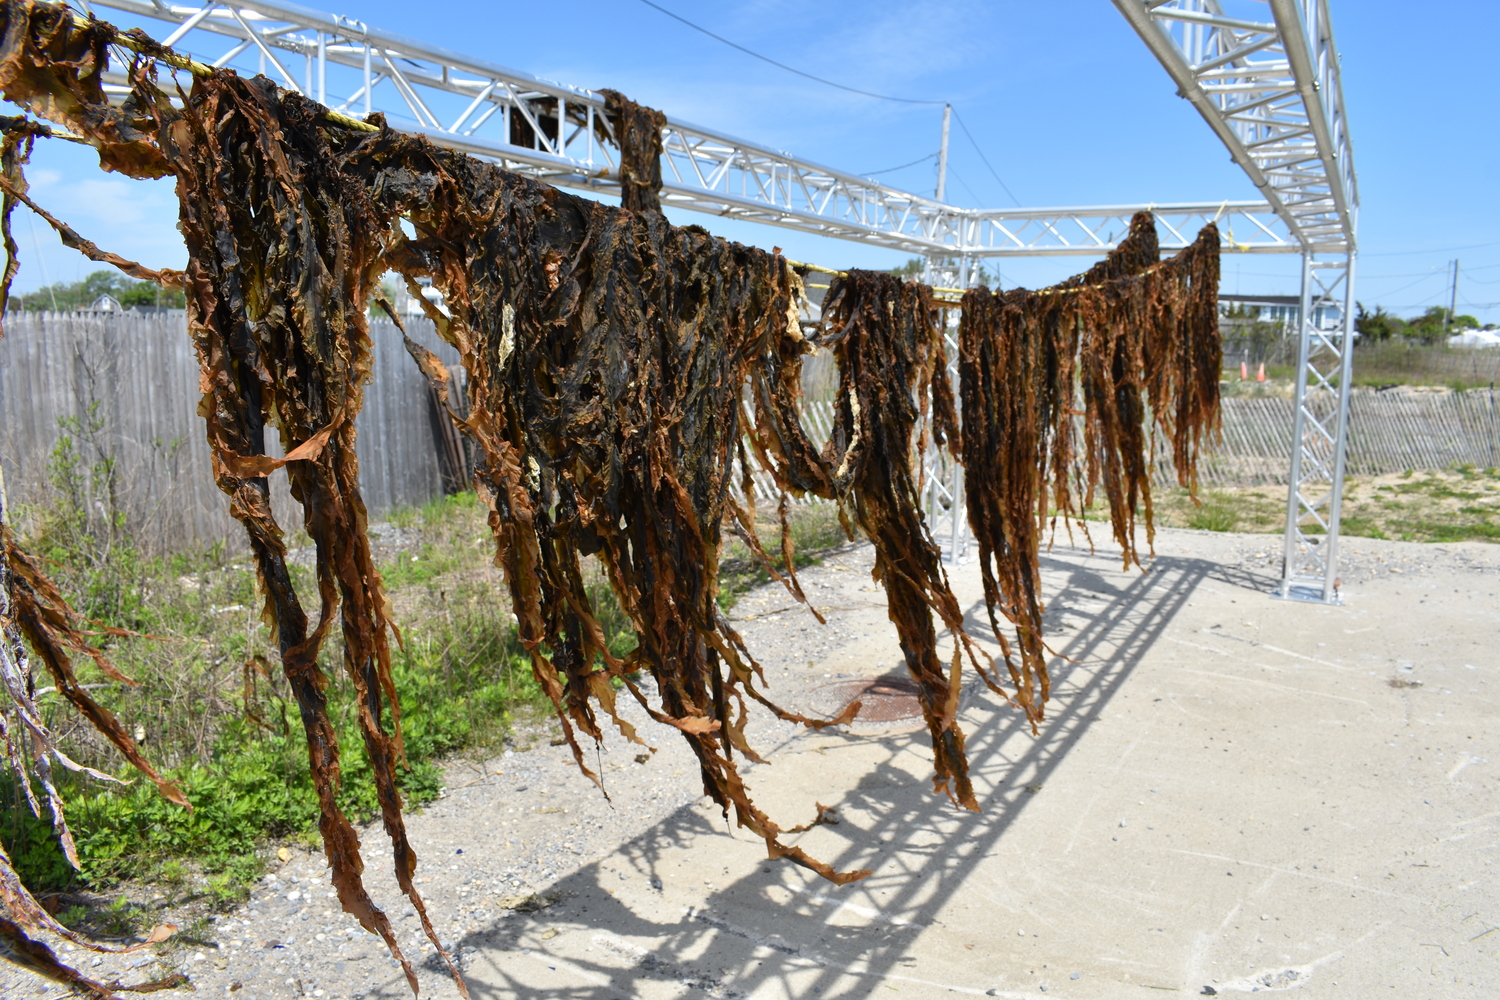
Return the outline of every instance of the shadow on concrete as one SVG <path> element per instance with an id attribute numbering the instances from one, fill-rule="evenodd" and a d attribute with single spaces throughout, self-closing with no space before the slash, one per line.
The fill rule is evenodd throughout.
<path id="1" fill-rule="evenodd" d="M 1149 573 L 1120 574 L 1116 565 L 1080 555 L 1042 558 L 1052 598 L 1048 623 L 1079 622 L 1051 664 L 1054 688 L 1047 719 L 1031 738 L 1020 713 L 987 694 L 974 699 L 963 713 L 972 775 L 984 812 L 967 814 L 934 797 L 926 780 L 912 780 L 913 753 L 930 762 L 926 733 L 849 736 L 876 760 L 838 803 L 846 821 L 836 837 L 819 840 L 820 856 L 838 869 L 875 868 L 869 879 L 841 889 L 781 862 L 763 862 L 737 881 L 709 889 L 698 906 L 627 905 L 600 887 L 683 882 L 683 872 L 667 856 L 704 838 L 725 839 L 724 829 L 695 807 L 685 807 L 606 858 L 559 881 L 551 888 L 569 901 L 534 920 L 511 915 L 457 941 L 461 949 L 477 948 L 464 963 L 475 1000 L 538 996 L 609 1000 L 699 991 L 718 997 L 779 996 L 812 999 L 873 996 L 886 981 L 914 975 L 909 944 L 955 897 L 1115 695 L 1205 577 L 1264 593 L 1264 584 L 1252 574 L 1235 575 L 1206 560 L 1158 556 Z M 492 960 L 498 948 L 520 950 L 529 941 L 541 969 L 563 969 L 572 984 L 543 989 L 520 981 Z M 541 922 L 592 934 L 592 954 L 552 955 L 536 943 Z M 406 996 L 405 983 L 383 974 L 368 997 Z M 983 604 L 968 610 L 974 635 L 987 634 Z M 691 881 L 717 881 L 718 869 L 705 865 Z M 737 864 L 747 848 L 742 835 L 731 845 Z M 799 736 L 783 744 L 783 752 L 795 749 Z"/>

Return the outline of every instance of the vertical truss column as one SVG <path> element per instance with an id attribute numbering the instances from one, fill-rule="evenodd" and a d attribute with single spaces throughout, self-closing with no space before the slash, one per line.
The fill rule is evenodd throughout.
<path id="1" fill-rule="evenodd" d="M 1303 256 L 1298 360 L 1282 583 L 1278 587 L 1279 597 L 1326 603 L 1341 603 L 1337 562 L 1352 370 L 1355 257 L 1352 253 L 1321 258 L 1311 253 Z"/>
<path id="2" fill-rule="evenodd" d="M 964 503 L 964 477 L 962 465 L 954 458 L 942 455 L 930 442 L 931 426 L 918 431 L 928 436 L 930 443 L 920 458 L 926 489 L 926 517 L 931 536 L 945 548 L 949 565 L 957 565 L 967 552 L 969 536 Z M 928 256 L 921 280 L 933 288 L 969 288 L 975 283 L 978 261 L 969 255 L 959 258 Z M 946 356 L 945 364 L 956 399 L 958 394 L 958 352 L 956 314 L 951 310 L 943 310 L 943 343 Z"/>

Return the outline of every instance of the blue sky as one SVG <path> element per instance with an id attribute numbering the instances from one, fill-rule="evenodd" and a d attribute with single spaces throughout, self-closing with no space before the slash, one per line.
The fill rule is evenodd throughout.
<path id="1" fill-rule="evenodd" d="M 777 60 L 864 90 L 953 102 L 1009 190 L 1028 207 L 1254 198 L 1255 190 L 1108 1 L 802 3 L 762 0 L 732 4 L 661 0 L 664 7 Z M 1448 260 L 1460 258 L 1459 311 L 1500 323 L 1500 121 L 1491 47 L 1500 33 L 1500 3 L 1450 2 L 1429 13 L 1393 0 L 1331 0 L 1361 192 L 1359 300 L 1406 316 L 1448 301 Z M 681 118 L 862 174 L 905 163 L 937 150 L 941 108 L 880 101 L 835 90 L 766 65 L 692 31 L 636 0 L 575 0 L 563 7 L 533 3 L 398 3 L 387 0 L 341 0 L 326 10 L 579 87 L 612 87 Z M 171 182 L 144 183 L 102 173 L 86 149 L 41 143 L 30 174 L 37 199 L 101 245 L 154 266 L 181 266 L 183 259 Z M 892 267 L 906 258 L 899 253 L 681 212 L 675 220 L 830 266 Z M 81 276 L 98 267 L 62 246 L 23 208 L 15 220 L 23 260 L 18 290 Z M 958 206 L 1002 206 L 1014 204 L 955 126 L 948 196 Z M 1223 267 L 1224 292 L 1296 292 L 1295 258 L 1227 255 Z M 1081 269 L 1086 262 L 1075 258 L 1005 262 L 1004 284 L 1041 285 Z M 930 194 L 934 169 L 928 163 L 882 176 L 891 183 Z M 1229 0 L 1231 12 L 1267 19 L 1264 4 Z"/>

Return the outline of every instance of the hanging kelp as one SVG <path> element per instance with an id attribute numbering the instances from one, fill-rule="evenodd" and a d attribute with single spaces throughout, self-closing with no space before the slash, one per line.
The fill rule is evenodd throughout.
<path id="1" fill-rule="evenodd" d="M 897 630 L 908 670 L 915 682 L 934 748 L 935 788 L 966 808 L 978 810 L 967 771 L 963 736 L 955 721 L 965 651 L 977 669 L 983 669 L 963 630 L 963 613 L 949 586 L 939 547 L 930 535 L 921 511 L 917 425 L 930 412 L 934 446 L 958 450 L 957 423 L 936 306 L 930 288 L 886 273 L 855 270 L 833 278 L 823 305 L 820 345 L 832 347 L 840 375 L 833 430 L 825 452 L 825 464 L 833 470 L 833 492 L 877 550 L 874 575 L 886 588 L 889 616 Z M 950 664 L 946 667 L 937 655 L 934 612 L 955 639 Z"/>
<path id="2" fill-rule="evenodd" d="M 412 882 L 417 860 L 405 833 L 394 773 L 402 757 L 399 708 L 390 671 L 389 605 L 371 555 L 355 450 L 355 421 L 372 364 L 365 307 L 384 269 L 394 218 L 377 212 L 365 188 L 344 176 L 318 123 L 323 110 L 293 95 L 282 95 L 266 80 L 223 75 L 199 83 L 179 115 L 156 103 L 162 152 L 178 180 L 182 232 L 190 254 L 186 285 L 189 332 L 197 347 L 206 394 L 202 404 L 219 486 L 231 499 L 231 513 L 245 526 L 267 601 L 262 615 L 278 641 L 285 674 L 300 705 L 321 812 L 320 828 L 340 902 L 368 930 L 381 934 L 415 989 L 415 974 L 400 951 L 388 920 L 363 887 L 358 835 L 335 801 L 341 772 L 336 735 L 327 711 L 318 653 L 337 616 L 343 641 L 343 666 L 357 693 L 360 729 L 372 768 L 398 883 L 420 916 L 427 936 L 452 967 Z M 284 466 L 317 554 L 317 610 L 313 619 L 291 582 L 281 530 L 271 513 L 267 474 Z M 267 423 L 278 429 L 286 459 L 266 458 Z"/>
<path id="3" fill-rule="evenodd" d="M 667 119 L 662 112 L 635 103 L 616 91 L 604 89 L 598 92 L 606 99 L 606 114 L 614 133 L 621 158 L 619 177 L 622 207 L 629 210 L 660 212 L 660 191 L 662 184 L 661 159 L 663 148 L 661 130 Z"/>
<path id="4" fill-rule="evenodd" d="M 393 771 L 401 755 L 399 715 L 389 668 L 390 611 L 365 533 L 353 428 L 371 361 L 365 309 L 384 270 L 441 291 L 441 305 L 417 296 L 467 369 L 467 407 L 451 419 L 476 444 L 476 475 L 523 643 L 581 767 L 578 732 L 601 739 L 599 708 L 634 739 L 614 708 L 617 681 L 657 720 L 681 730 L 699 760 L 704 791 L 781 855 L 842 883 L 868 873 L 838 873 L 782 840 L 783 831 L 751 802 L 738 762 L 757 759 L 745 733 L 749 702 L 814 726 L 766 699 L 758 666 L 717 605 L 718 558 L 726 519 L 753 543 L 754 516 L 732 497 L 756 461 L 786 491 L 832 498 L 875 544 L 879 574 L 934 738 L 938 790 L 973 809 L 956 711 L 964 652 L 981 669 L 921 513 L 914 451 L 924 411 L 935 445 L 957 451 L 960 441 L 930 289 L 859 271 L 833 283 L 819 337 L 834 349 L 842 373 L 834 439 L 820 455 L 799 421 L 801 281 L 780 257 L 668 224 L 659 212 L 660 115 L 611 95 L 608 115 L 622 148 L 622 210 L 575 197 L 419 139 L 331 113 L 270 83 L 196 65 L 59 6 L 8 0 L 0 52 L 0 91 L 99 148 L 104 164 L 133 176 L 176 176 L 190 264 L 183 277 L 96 255 L 164 283 L 182 281 L 203 375 L 205 417 L 217 481 L 248 534 L 284 669 L 302 710 L 326 851 L 341 902 L 400 957 L 388 920 L 364 892 L 358 837 L 336 803 L 340 755 L 324 699 L 319 653 L 337 618 L 399 881 L 437 944 L 411 878 L 416 862 L 403 827 Z M 1098 482 L 1130 526 L 1146 466 L 1142 394 L 1177 447 L 1185 477 L 1214 401 L 1200 383 L 1217 348 L 1183 340 L 1203 334 L 1209 265 L 1200 261 L 1180 289 L 1160 273 L 1147 222 L 1101 271 L 1056 292 L 965 300 L 965 375 L 963 452 L 984 526 L 986 594 L 998 638 L 1000 613 L 1019 624 L 1022 665 L 1010 664 L 1020 700 L 1034 723 L 1042 708 L 1030 678 L 1042 672 L 1035 547 L 1050 483 L 1064 514 L 1076 514 Z M 265 476 L 285 467 L 317 554 L 317 610 L 293 587 Z M 599 559 L 639 643 L 622 658 L 610 653 L 583 581 L 583 560 Z M 106 104 L 100 77 L 112 42 L 143 54 L 128 70 L 133 92 L 119 110 Z M 2 177 L 7 208 L 25 198 L 22 145 L 41 130 L 31 121 L 13 127 Z M 172 100 L 155 85 L 156 62 L 192 70 L 192 92 Z M 451 399 L 446 370 L 424 349 L 407 343 L 441 402 Z M 955 637 L 952 664 L 939 660 L 933 613 Z M 1083 394 L 1083 445 L 1060 438 Z M 266 429 L 278 431 L 284 459 L 267 456 Z M 1002 489 L 1031 490 L 1014 510 Z"/>
<path id="5" fill-rule="evenodd" d="M 321 812 L 320 827 L 341 904 L 385 940 L 415 989 L 415 973 L 401 954 L 388 920 L 364 890 L 358 836 L 336 803 L 340 761 L 317 658 L 336 615 L 342 626 L 345 668 L 358 693 L 360 723 L 394 857 L 395 873 L 439 953 L 445 955 L 412 883 L 416 860 L 405 834 L 393 773 L 400 757 L 399 714 L 389 667 L 387 602 L 370 556 L 354 446 L 354 426 L 370 364 L 364 305 L 378 277 L 393 220 L 376 218 L 362 188 L 340 175 L 313 120 L 323 111 L 297 99 L 283 106 L 270 82 L 222 74 L 178 111 L 154 82 L 155 62 L 145 56 L 132 68 L 129 113 L 109 106 L 99 85 L 113 28 L 47 4 L 8 4 L 0 83 L 9 99 L 50 115 L 99 147 L 103 162 L 134 176 L 176 175 L 190 262 L 185 280 L 190 332 L 198 351 L 205 394 L 202 404 L 218 484 L 246 529 L 266 601 L 263 617 L 277 639 L 286 675 L 300 705 Z M 267 473 L 285 466 L 317 553 L 318 610 L 312 622 L 292 584 L 280 528 L 271 514 Z M 266 424 L 279 429 L 285 459 L 266 457 Z M 133 36 L 131 46 L 158 55 L 156 47 Z M 388 705 L 393 733 L 381 719 Z"/>
<path id="6" fill-rule="evenodd" d="M 767 703 L 755 686 L 756 665 L 716 606 L 717 556 L 739 438 L 742 387 L 774 373 L 778 384 L 760 397 L 784 399 L 784 370 L 804 348 L 796 320 L 801 285 L 781 258 L 666 224 L 657 213 L 610 209 L 389 131 L 330 122 L 322 108 L 231 73 L 202 72 L 182 110 L 171 106 L 145 63 L 133 69 L 132 126 L 146 152 L 110 145 L 116 163 L 140 162 L 176 175 L 190 262 L 186 277 L 190 331 L 198 347 L 216 478 L 248 532 L 286 673 L 302 707 L 326 850 L 343 905 L 401 956 L 387 921 L 362 888 L 357 836 L 334 802 L 339 779 L 337 743 L 326 713 L 317 654 L 337 614 L 401 886 L 421 913 L 392 776 L 400 747 L 387 644 L 387 606 L 365 536 L 352 431 L 370 361 L 364 309 L 379 273 L 392 266 L 410 281 L 428 277 L 444 294 L 439 330 L 462 351 L 470 377 L 470 416 L 462 423 L 484 452 L 476 484 L 491 505 L 497 550 L 538 678 L 553 699 L 580 760 L 572 724 L 598 738 L 591 697 L 613 715 L 612 679 L 623 677 L 643 704 L 650 701 L 628 675 L 649 668 L 660 698 L 651 715 L 683 731 L 698 754 L 706 791 L 781 854 L 841 882 L 867 873 L 838 873 L 779 840 L 779 828 L 751 804 L 734 757 L 756 758 L 744 736 L 747 697 Z M 30 67 L 0 82 L 17 101 L 69 94 L 61 118 L 83 137 L 103 144 L 93 125 L 114 115 L 96 86 L 107 30 L 36 5 L 8 6 L 9 65 Z M 313 621 L 291 582 L 265 476 L 285 467 L 317 552 L 318 611 Z M 597 553 L 639 635 L 638 650 L 621 661 L 609 656 L 582 584 L 581 557 Z M 279 430 L 285 459 L 266 457 L 266 424 Z M 404 214 L 418 237 L 404 240 L 396 223 Z M 79 56 L 51 67 L 56 52 Z"/>
<path id="7" fill-rule="evenodd" d="M 1001 615 L 1015 625 L 1020 658 L 1005 654 L 1019 701 L 1033 719 L 1039 718 L 1049 690 L 1043 641 L 1039 564 L 1040 537 L 1050 519 L 1079 522 L 1102 486 L 1126 567 L 1139 563 L 1135 540 L 1136 511 L 1141 510 L 1149 544 L 1154 536 L 1150 482 L 1152 444 L 1147 439 L 1147 408 L 1172 448 L 1182 484 L 1196 490 L 1196 459 L 1203 436 L 1217 426 L 1221 354 L 1216 315 L 1219 237 L 1211 222 L 1181 254 L 1160 264 L 1151 216 L 1140 212 L 1118 250 L 1087 274 L 1038 293 L 1020 289 L 1000 294 L 981 288 L 964 295 L 959 348 L 967 511 L 978 545 L 986 601 L 994 634 L 1004 644 Z M 1074 421 L 1081 411 L 1083 440 L 1078 446 Z"/>
<path id="8" fill-rule="evenodd" d="M 863 873 L 839 874 L 779 840 L 779 828 L 750 802 L 734 757 L 758 760 L 743 734 L 748 696 L 787 719 L 801 719 L 769 703 L 756 686 L 757 666 L 716 604 L 719 549 L 743 432 L 741 394 L 805 349 L 796 319 L 801 283 L 781 257 L 667 224 L 658 213 L 616 209 L 569 195 L 419 139 L 386 132 L 352 137 L 341 155 L 342 170 L 374 191 L 381 213 L 410 219 L 416 236 L 392 247 L 386 262 L 411 280 L 428 279 L 443 293 L 442 306 L 428 309 L 441 335 L 460 350 L 469 378 L 469 415 L 461 422 L 483 453 L 475 481 L 491 509 L 498 556 L 537 678 L 558 705 L 566 737 L 584 766 L 573 728 L 600 739 L 591 700 L 615 716 L 612 679 L 620 678 L 653 716 L 684 733 L 698 758 L 707 794 L 765 840 L 773 856 L 786 856 L 840 882 Z M 610 654 L 583 583 L 582 558 L 599 557 L 639 642 L 622 660 Z M 654 707 L 630 677 L 642 668 L 651 672 L 660 701 Z"/>
<path id="9" fill-rule="evenodd" d="M 79 859 L 54 777 L 53 764 L 109 783 L 119 780 L 74 761 L 59 747 L 36 702 L 36 682 L 28 642 L 50 674 L 55 688 L 172 802 L 188 805 L 179 788 L 164 779 L 142 756 L 136 744 L 109 710 L 96 702 L 78 682 L 71 665 L 71 652 L 89 656 L 107 676 L 127 685 L 135 682 L 115 669 L 90 640 L 101 635 L 120 637 L 131 634 L 85 621 L 69 607 L 33 557 L 21 550 L 10 528 L 3 478 L 0 474 L 0 689 L 0 744 L 15 787 L 35 816 L 42 816 L 35 785 L 40 787 L 53 828 L 67 860 L 78 869 Z M 24 887 L 4 849 L 0 852 L 0 954 L 42 975 L 100 997 L 113 995 L 108 988 L 61 963 L 49 947 L 31 937 L 47 931 L 88 949 L 105 952 L 135 950 L 103 947 L 58 922 Z M 160 942 L 177 929 L 165 924 L 153 930 L 141 947 Z M 162 987 L 186 981 L 178 975 Z"/>

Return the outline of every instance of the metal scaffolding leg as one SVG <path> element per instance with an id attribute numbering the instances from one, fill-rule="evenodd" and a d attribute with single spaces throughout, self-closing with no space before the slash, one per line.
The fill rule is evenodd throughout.
<path id="1" fill-rule="evenodd" d="M 1337 565 L 1337 552 L 1347 445 L 1348 417 L 1352 370 L 1355 255 L 1339 254 L 1320 259 L 1311 253 L 1303 255 L 1299 342 L 1283 571 L 1277 597 L 1327 603 L 1342 603 Z"/>
<path id="2" fill-rule="evenodd" d="M 946 557 L 949 565 L 957 565 L 967 555 L 969 536 L 964 503 L 964 478 L 962 466 L 955 460 L 941 456 L 935 447 L 929 447 L 921 457 L 926 483 L 926 519 L 933 538 L 946 547 Z M 978 263 L 976 258 L 940 258 L 928 257 L 923 274 L 924 283 L 937 287 L 969 287 Z M 945 311 L 943 335 L 948 375 L 953 383 L 955 399 L 958 393 L 958 359 L 956 317 Z M 942 535 L 944 517 L 948 520 L 946 545 Z M 926 429 L 930 441 L 931 427 Z"/>

